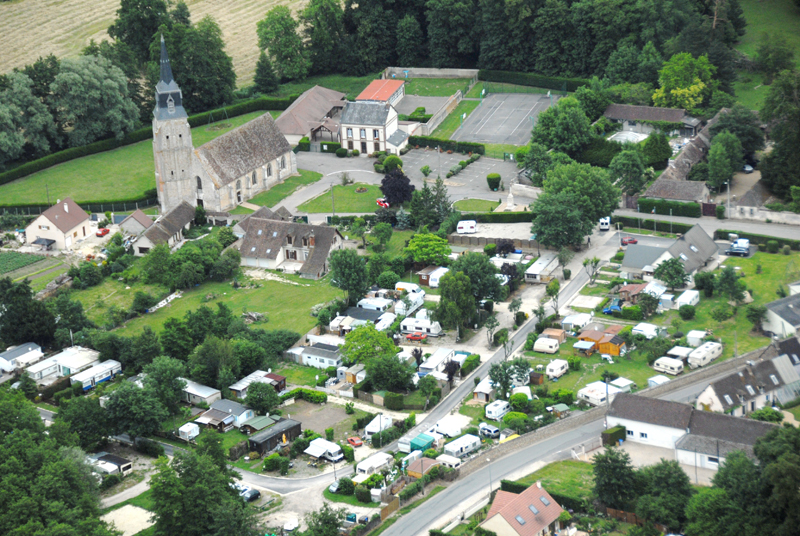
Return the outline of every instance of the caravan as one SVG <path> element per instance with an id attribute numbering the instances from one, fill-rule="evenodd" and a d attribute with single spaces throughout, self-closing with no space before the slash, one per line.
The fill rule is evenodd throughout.
<path id="1" fill-rule="evenodd" d="M 718 357 L 722 354 L 722 346 L 720 343 L 708 341 L 704 343 L 689 354 L 688 361 L 690 368 L 694 369 L 706 365 Z"/>
<path id="2" fill-rule="evenodd" d="M 440 267 L 430 273 L 429 278 L 429 286 L 432 288 L 438 288 L 442 277 L 449 272 L 449 268 Z"/>
<path id="3" fill-rule="evenodd" d="M 649 340 L 657 337 L 659 332 L 659 328 L 655 325 L 648 323 L 638 323 L 632 330 L 632 334 L 635 335 L 639 334 L 645 336 L 645 338 Z"/>
<path id="4" fill-rule="evenodd" d="M 550 354 L 556 354 L 559 350 L 559 343 L 557 340 L 545 337 L 541 337 L 535 341 L 533 348 L 533 352 L 538 352 Z"/>
<path id="5" fill-rule="evenodd" d="M 501 400 L 497 400 L 485 406 L 485 414 L 486 418 L 493 420 L 499 421 L 511 410 L 510 405 L 508 402 Z"/>
<path id="6" fill-rule="evenodd" d="M 555 359 L 548 364 L 546 368 L 546 374 L 551 381 L 562 376 L 567 373 L 569 369 L 569 365 L 567 361 L 562 359 Z"/>
<path id="7" fill-rule="evenodd" d="M 666 357 L 661 357 L 655 361 L 653 366 L 655 370 L 661 372 L 672 375 L 677 375 L 683 372 L 684 368 L 683 362 L 677 359 Z"/>
<path id="8" fill-rule="evenodd" d="M 425 319 L 407 317 L 400 323 L 401 333 L 422 333 L 431 336 L 440 336 L 442 333 L 441 325 L 437 322 Z"/>
<path id="9" fill-rule="evenodd" d="M 357 303 L 357 307 L 363 309 L 372 310 L 382 312 L 386 311 L 394 305 L 394 301 L 386 298 L 364 298 Z"/>

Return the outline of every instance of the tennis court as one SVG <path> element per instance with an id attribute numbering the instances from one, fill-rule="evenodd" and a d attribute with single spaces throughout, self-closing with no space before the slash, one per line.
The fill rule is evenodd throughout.
<path id="1" fill-rule="evenodd" d="M 545 110 L 550 106 L 551 100 L 546 94 L 527 94 L 523 93 L 509 94 L 494 93 L 483 99 L 481 104 L 464 122 L 450 139 L 484 143 L 526 145 L 530 139 L 533 122 L 532 118 L 536 118 L 541 111 Z M 554 104 L 559 97 L 553 94 L 552 100 Z"/>

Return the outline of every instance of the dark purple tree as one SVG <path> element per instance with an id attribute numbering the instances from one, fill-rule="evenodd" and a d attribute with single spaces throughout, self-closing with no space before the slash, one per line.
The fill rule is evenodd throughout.
<path id="1" fill-rule="evenodd" d="M 496 251 L 498 255 L 502 255 L 510 253 L 514 251 L 514 246 L 512 241 L 508 239 L 501 239 L 496 242 L 497 249 Z"/>
<path id="2" fill-rule="evenodd" d="M 392 206 L 399 205 L 405 202 L 411 201 L 415 186 L 411 185 L 409 178 L 399 169 L 397 169 L 387 174 L 382 180 L 380 188 L 387 202 Z"/>

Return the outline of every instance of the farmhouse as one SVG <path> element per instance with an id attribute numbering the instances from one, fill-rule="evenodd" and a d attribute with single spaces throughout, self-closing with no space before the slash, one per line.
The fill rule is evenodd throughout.
<path id="1" fill-rule="evenodd" d="M 59 201 L 41 214 L 25 229 L 27 242 L 39 246 L 44 250 L 68 250 L 76 243 L 91 234 L 90 219 L 86 211 L 80 208 L 71 198 L 67 197 L 64 201 Z"/>
<path id="2" fill-rule="evenodd" d="M 243 202 L 281 182 L 287 177 L 297 173 L 296 158 L 287 139 L 281 132 L 268 112 L 197 148 L 193 146 L 190 126 L 186 112 L 182 105 L 182 93 L 173 76 L 163 37 L 161 38 L 160 79 L 155 89 L 156 105 L 153 114 L 153 142 L 156 188 L 162 213 L 168 212 L 185 201 L 191 206 L 202 206 L 212 212 L 223 212 L 234 208 Z"/>
<path id="3" fill-rule="evenodd" d="M 631 131 L 646 134 L 653 132 L 656 128 L 652 123 L 671 123 L 675 125 L 679 136 L 694 136 L 701 122 L 699 119 L 689 116 L 684 109 L 618 104 L 610 104 L 604 113 L 605 117 L 616 123 L 621 123 L 624 131 Z"/>
<path id="4" fill-rule="evenodd" d="M 542 487 L 541 482 L 537 482 L 521 493 L 517 494 L 502 490 L 498 490 L 484 521 L 480 526 L 484 529 L 500 536 L 539 536 L 560 533 L 561 524 L 558 520 L 564 510 L 560 506 Z"/>
<path id="5" fill-rule="evenodd" d="M 134 212 L 123 219 L 118 226 L 127 234 L 137 236 L 144 232 L 154 224 L 153 219 L 146 215 L 142 210 L 137 208 Z"/>
<path id="6" fill-rule="evenodd" d="M 295 362 L 308 366 L 320 369 L 324 369 L 330 366 L 340 367 L 342 363 L 342 359 L 339 346 L 320 343 L 314 343 L 308 346 L 296 347 L 291 349 L 286 353 L 294 356 Z"/>
<path id="7" fill-rule="evenodd" d="M 186 201 L 182 201 L 176 206 L 147 229 L 144 232 L 135 242 L 134 250 L 136 256 L 142 256 L 146 254 L 154 247 L 161 244 L 166 244 L 171 248 L 183 241 L 183 232 L 189 228 L 195 217 L 195 208 Z"/>
<path id="8" fill-rule="evenodd" d="M 285 110 L 275 122 L 278 128 L 291 145 L 296 145 L 304 137 L 308 137 L 310 141 L 316 141 L 323 140 L 326 132 L 330 141 L 337 142 L 339 135 L 339 115 L 346 102 L 346 94 L 319 86 L 314 86 L 303 93 Z"/>

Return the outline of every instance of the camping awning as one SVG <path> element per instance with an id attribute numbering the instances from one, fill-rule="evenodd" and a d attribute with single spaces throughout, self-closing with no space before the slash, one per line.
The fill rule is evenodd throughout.
<path id="1" fill-rule="evenodd" d="M 35 245 L 37 245 L 49 247 L 55 244 L 55 240 L 42 238 L 37 238 L 36 240 L 32 242 Z"/>
<path id="2" fill-rule="evenodd" d="M 318 444 L 316 445 L 311 444 L 304 452 L 304 453 L 316 458 L 322 457 L 328 451 L 324 447 Z"/>
<path id="3" fill-rule="evenodd" d="M 573 348 L 577 349 L 578 350 L 590 350 L 594 348 L 595 344 L 595 342 L 589 341 L 580 341 L 574 344 L 573 343 Z"/>

